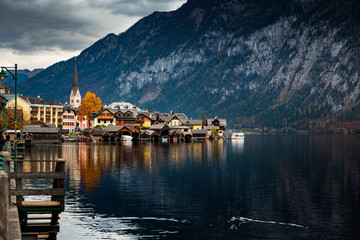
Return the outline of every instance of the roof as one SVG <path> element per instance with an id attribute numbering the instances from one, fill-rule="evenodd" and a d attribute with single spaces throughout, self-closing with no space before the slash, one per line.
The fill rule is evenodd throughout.
<path id="1" fill-rule="evenodd" d="M 124 114 L 127 112 L 131 112 L 135 118 L 136 117 L 137 117 L 139 113 L 136 109 L 117 109 L 114 111 L 118 112 L 122 112 Z"/>
<path id="2" fill-rule="evenodd" d="M 156 121 L 159 115 L 159 113 L 154 111 L 150 112 L 143 112 L 139 113 L 142 114 L 147 117 L 153 121 Z"/>
<path id="3" fill-rule="evenodd" d="M 135 109 L 135 108 L 139 111 L 140 111 L 142 110 L 138 107 L 128 102 L 114 102 L 112 103 L 105 107 L 105 108 L 112 109 L 126 109 L 124 108 L 131 109 Z"/>
<path id="4" fill-rule="evenodd" d="M 179 119 L 187 119 L 187 116 L 183 113 L 159 113 L 158 116 L 158 118 L 164 120 L 165 122 L 169 122 L 175 117 L 177 117 Z"/>
<path id="5" fill-rule="evenodd" d="M 141 130 L 141 134 L 147 133 L 148 135 L 152 135 L 155 131 L 154 130 L 150 130 L 146 129 L 148 130 Z"/>
<path id="6" fill-rule="evenodd" d="M 100 129 L 95 129 L 92 134 L 92 136 L 101 136 L 106 132 L 104 130 Z"/>
<path id="7" fill-rule="evenodd" d="M 173 129 L 169 131 L 169 133 L 171 136 L 174 135 L 180 135 L 182 134 L 177 131 L 179 130 Z"/>
<path id="8" fill-rule="evenodd" d="M 76 114 L 77 114 L 78 108 L 76 108 L 68 104 L 65 104 L 64 107 L 63 111 L 65 112 L 66 111 L 71 112 L 72 111 Z"/>
<path id="9" fill-rule="evenodd" d="M 211 124 L 214 120 L 218 120 L 220 123 L 219 122 L 220 126 L 227 126 L 227 122 L 226 119 L 222 118 L 208 118 L 207 121 L 208 126 L 211 126 Z"/>
<path id="10" fill-rule="evenodd" d="M 208 132 L 208 130 L 206 129 L 193 129 L 192 132 L 194 134 L 205 134 L 205 136 Z"/>
<path id="11" fill-rule="evenodd" d="M 151 130 L 158 130 L 169 129 L 169 127 L 165 124 L 154 124 L 148 129 Z"/>
<path id="12" fill-rule="evenodd" d="M 52 100 L 37 98 L 26 96 L 24 96 L 20 94 L 17 95 L 17 96 L 30 104 L 47 105 L 56 105 L 63 106 L 56 100 Z M 6 99 L 4 100 L 9 101 L 15 98 L 15 94 L 0 94 Z"/>
<path id="13" fill-rule="evenodd" d="M 1 96 L 5 98 L 6 101 L 9 101 L 15 97 L 15 94 L 1 94 Z"/>
<path id="14" fill-rule="evenodd" d="M 21 96 L 21 98 L 27 101 L 31 104 L 46 105 L 62 105 L 57 100 L 51 99 L 47 99 L 37 98 L 26 96 Z"/>
<path id="15" fill-rule="evenodd" d="M 134 117 L 136 118 L 138 114 L 138 111 L 135 109 L 111 109 L 105 108 L 103 109 L 102 109 L 97 112 L 93 112 L 91 118 L 94 118 L 101 114 L 102 112 L 107 111 L 108 111 L 114 115 L 116 115 L 116 113 L 121 112 L 123 114 L 125 114 L 127 112 L 132 112 L 133 116 Z"/>
<path id="16" fill-rule="evenodd" d="M 202 125 L 202 119 L 181 119 L 181 121 L 183 124 L 184 125 L 191 125 L 189 126 L 198 125 Z"/>
<path id="17" fill-rule="evenodd" d="M 150 136 L 152 132 L 153 134 L 154 130 L 153 132 L 152 130 L 150 134 L 149 132 L 145 130 L 141 130 L 141 135 L 146 135 Z"/>
<path id="18" fill-rule="evenodd" d="M 166 122 L 172 121 L 171 120 L 173 117 L 174 116 L 169 113 L 159 113 L 158 118 L 164 120 Z"/>
<path id="19" fill-rule="evenodd" d="M 95 112 L 94 111 L 91 117 L 90 115 L 90 118 L 94 118 L 101 114 L 102 112 L 107 111 L 108 111 L 114 115 L 115 113 L 110 109 L 100 109 L 99 111 Z"/>
<path id="20" fill-rule="evenodd" d="M 188 117 L 184 114 L 186 113 L 175 113 L 176 116 L 180 119 L 188 119 Z"/>
<path id="21" fill-rule="evenodd" d="M 135 120 L 138 118 L 134 116 L 116 116 L 116 119 L 119 120 Z"/>
<path id="22" fill-rule="evenodd" d="M 108 125 L 104 130 L 105 130 L 110 133 L 118 132 L 119 130 L 123 128 L 123 126 L 115 126 L 111 124 L 112 125 Z"/>
<path id="23" fill-rule="evenodd" d="M 170 129 L 191 129 L 191 127 L 187 126 L 170 126 Z"/>
<path id="24" fill-rule="evenodd" d="M 137 127 L 134 125 L 125 125 L 124 127 L 123 125 L 121 129 L 126 128 L 130 130 L 131 131 L 133 131 L 134 127 L 135 128 Z"/>
<path id="25" fill-rule="evenodd" d="M 54 127 L 42 127 L 39 125 L 26 125 L 22 131 L 24 133 L 50 133 L 55 134 L 59 133 L 59 129 Z"/>
<path id="26" fill-rule="evenodd" d="M 77 71 L 76 62 L 76 58 L 75 56 L 74 72 L 73 79 L 72 90 L 71 88 L 72 93 L 76 94 L 76 93 L 79 89 L 78 80 Z"/>
<path id="27" fill-rule="evenodd" d="M 85 128 L 83 132 L 86 133 L 91 133 L 96 130 L 92 128 Z"/>

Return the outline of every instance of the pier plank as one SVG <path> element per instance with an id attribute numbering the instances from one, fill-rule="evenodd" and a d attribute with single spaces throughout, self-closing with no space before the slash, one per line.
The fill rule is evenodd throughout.
<path id="1" fill-rule="evenodd" d="M 40 172 L 36 173 L 30 172 L 12 172 L 8 175 L 10 175 L 10 178 L 21 179 L 65 179 L 66 175 L 65 172 Z"/>
<path id="2" fill-rule="evenodd" d="M 46 208 L 51 207 L 58 207 L 62 204 L 60 202 L 56 201 L 24 201 L 23 200 L 22 205 L 23 208 L 28 207 L 42 207 Z"/>
<path id="3" fill-rule="evenodd" d="M 12 195 L 20 196 L 39 195 L 45 195 L 60 196 L 64 196 L 66 192 L 66 190 L 64 189 L 10 189 L 9 192 Z"/>

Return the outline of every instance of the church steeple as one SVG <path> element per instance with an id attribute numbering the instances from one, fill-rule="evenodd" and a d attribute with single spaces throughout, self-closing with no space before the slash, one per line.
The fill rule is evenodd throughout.
<path id="1" fill-rule="evenodd" d="M 76 57 L 75 56 L 75 60 L 74 73 L 73 78 L 72 91 L 75 92 L 78 90 L 79 90 L 78 80 L 77 71 L 76 61 Z"/>
<path id="2" fill-rule="evenodd" d="M 78 78 L 77 74 L 76 57 L 75 58 L 75 64 L 74 69 L 73 82 L 71 91 L 70 96 L 70 105 L 72 105 L 74 107 L 79 107 L 81 102 L 81 97 L 79 89 Z"/>

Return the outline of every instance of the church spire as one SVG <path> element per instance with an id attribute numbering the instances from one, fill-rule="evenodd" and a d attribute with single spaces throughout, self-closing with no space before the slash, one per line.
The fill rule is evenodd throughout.
<path id="1" fill-rule="evenodd" d="M 75 63 L 74 70 L 73 81 L 72 88 L 72 92 L 75 93 L 79 90 L 78 78 L 77 73 L 76 60 L 76 56 L 75 58 Z"/>
<path id="2" fill-rule="evenodd" d="M 76 57 L 75 58 L 74 74 L 73 77 L 73 83 L 70 95 L 70 105 L 71 105 L 76 108 L 80 106 L 81 100 L 81 95 L 79 89 L 78 78 L 77 74 Z"/>

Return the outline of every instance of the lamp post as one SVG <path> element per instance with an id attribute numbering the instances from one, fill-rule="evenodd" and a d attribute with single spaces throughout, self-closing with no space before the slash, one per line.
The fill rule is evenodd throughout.
<path id="1" fill-rule="evenodd" d="M 17 160 L 17 64 L 15 64 L 15 67 L 1 67 L 2 69 L 0 73 L 0 78 L 2 82 L 8 76 L 4 70 L 5 69 L 13 78 L 15 82 L 15 111 L 14 130 L 15 134 L 14 143 L 14 160 Z M 14 69 L 14 74 L 9 70 L 10 69 Z"/>

